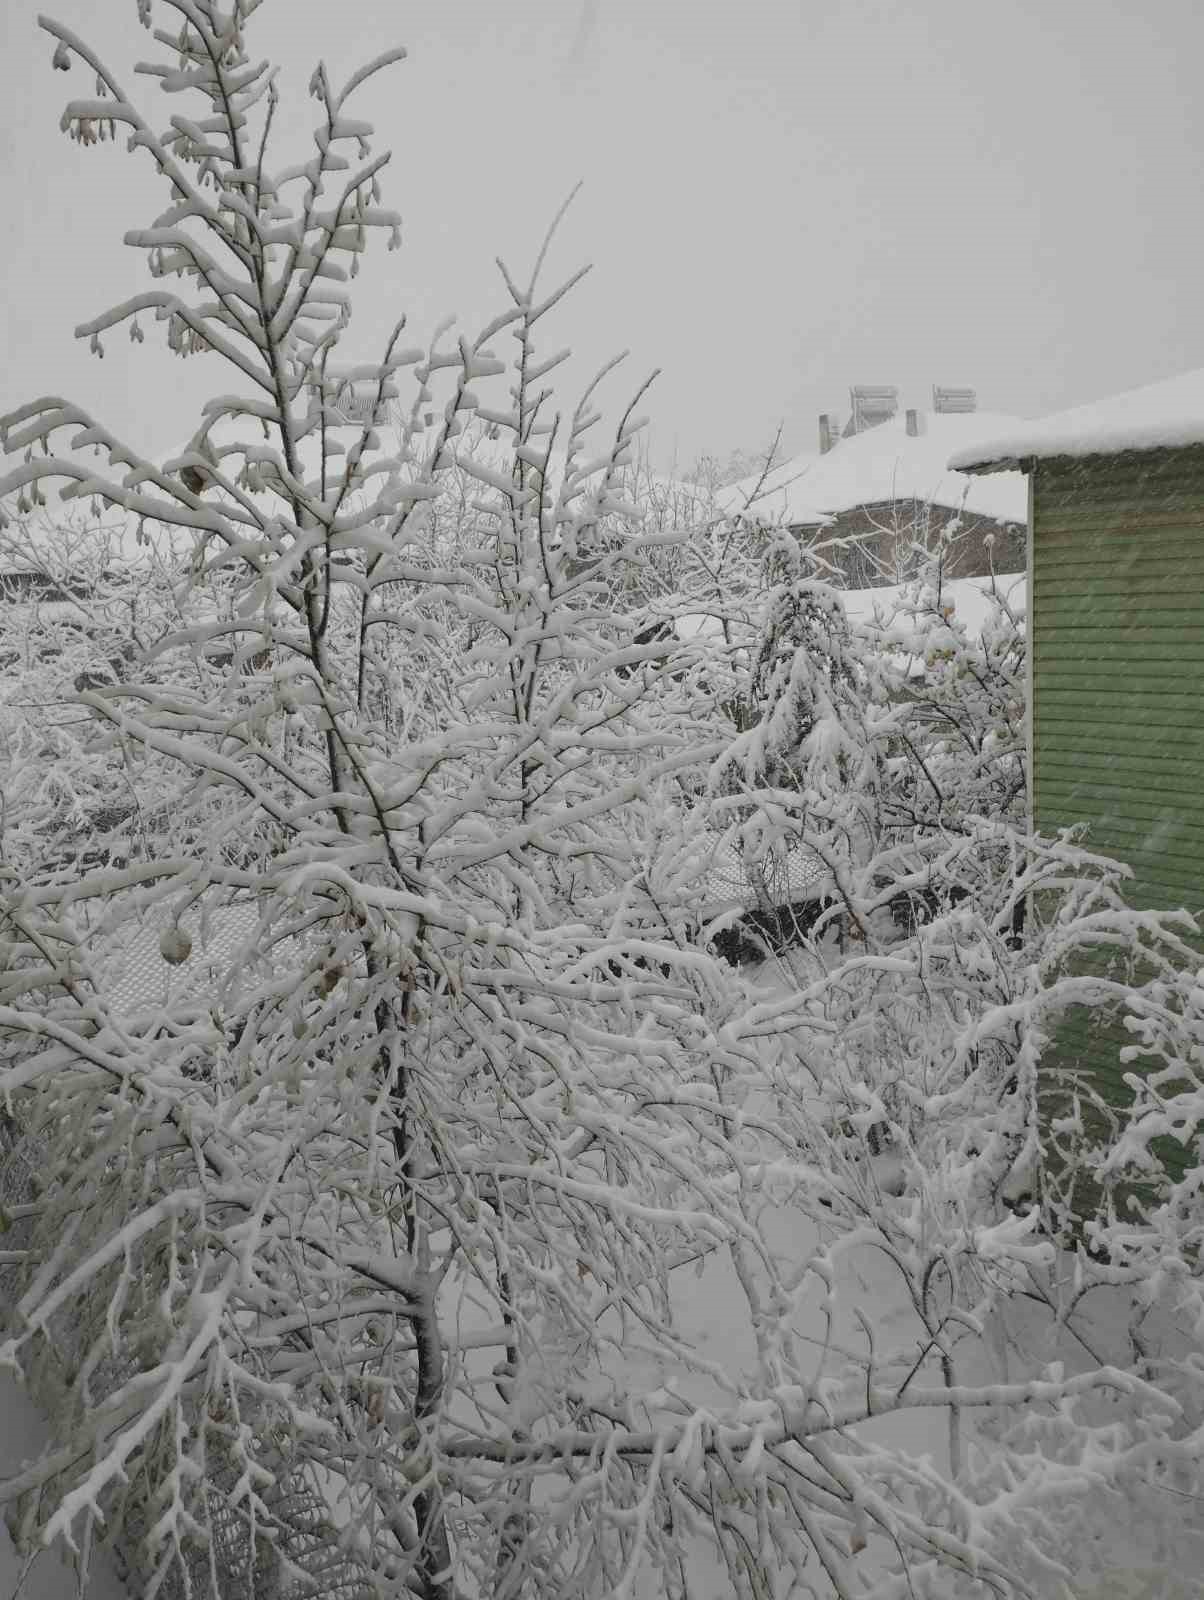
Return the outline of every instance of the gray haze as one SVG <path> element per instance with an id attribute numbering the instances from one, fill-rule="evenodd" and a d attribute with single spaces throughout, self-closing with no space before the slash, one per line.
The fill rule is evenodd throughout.
<path id="1" fill-rule="evenodd" d="M 817 411 L 846 408 L 850 382 L 896 382 L 914 404 L 933 382 L 976 385 L 983 407 L 1030 416 L 1204 364 L 1199 282 L 1204 223 L 1196 181 L 1204 134 L 1197 70 L 1204 46 L 1204 10 L 1196 0 L 897 0 L 738 0 L 415 0 L 269 0 L 254 24 L 253 48 L 280 61 L 290 108 L 279 165 L 306 151 L 309 69 L 322 56 L 336 79 L 389 43 L 406 43 L 411 59 L 365 92 L 360 109 L 395 153 L 384 196 L 406 219 L 403 251 L 378 254 L 360 281 L 353 354 L 367 357 L 374 337 L 405 310 L 417 336 L 451 312 L 471 326 L 505 304 L 493 256 L 525 269 L 561 199 L 584 179 L 551 258 L 554 275 L 591 260 L 595 270 L 565 305 L 549 341 L 573 344 L 575 382 L 617 349 L 631 348 L 627 387 L 655 365 L 664 369 L 648 403 L 660 463 L 761 445 L 781 421 L 789 448 L 811 448 Z M 77 398 L 144 450 L 162 453 L 193 429 L 202 400 L 232 385 L 209 358 L 177 359 L 111 335 L 103 363 L 71 339 L 74 324 L 145 285 L 137 253 L 121 247 L 122 230 L 147 224 L 166 200 L 146 179 L 149 161 L 108 145 L 82 151 L 57 131 L 62 102 L 94 92 L 88 73 L 50 71 L 51 46 L 35 25 L 40 5 L 89 39 L 160 125 L 178 108 L 129 66 L 151 52 L 130 0 L 4 0 L 0 21 L 0 197 L 7 235 L 0 409 L 47 391 Z"/>

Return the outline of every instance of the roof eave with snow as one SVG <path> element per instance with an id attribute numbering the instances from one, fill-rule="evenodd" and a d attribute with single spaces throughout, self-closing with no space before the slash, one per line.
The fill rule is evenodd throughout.
<path id="1" fill-rule="evenodd" d="M 1026 473 L 1032 470 L 1032 462 L 1030 458 L 1004 455 L 981 461 L 963 462 L 960 454 L 950 458 L 950 467 L 969 476 L 978 477 L 1000 472 L 1017 472 Z"/>
<path id="2" fill-rule="evenodd" d="M 977 476 L 1010 470 L 1031 472 L 1038 461 L 1059 459 L 1074 460 L 1169 450 L 1204 447 L 1204 368 L 1177 377 L 1055 414 L 957 451 L 949 459 L 949 469 Z"/>
<path id="3" fill-rule="evenodd" d="M 1059 441 L 1038 449 L 1032 440 L 999 442 L 994 448 L 1000 452 L 982 460 L 968 461 L 961 456 L 951 457 L 950 467 L 969 476 L 979 477 L 1000 472 L 1030 473 L 1043 461 L 1080 461 L 1125 455 L 1149 456 L 1161 451 L 1194 448 L 1204 449 L 1204 425 L 1194 428 L 1181 430 L 1177 436 L 1169 436 L 1167 429 L 1160 430 L 1158 436 L 1143 440 L 1118 430 L 1114 437 L 1103 434 L 1081 442 Z"/>

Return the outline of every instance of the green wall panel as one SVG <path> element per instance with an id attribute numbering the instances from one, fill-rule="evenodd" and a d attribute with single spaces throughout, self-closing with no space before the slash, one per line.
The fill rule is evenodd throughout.
<path id="1" fill-rule="evenodd" d="M 1033 798 L 1035 826 L 1043 833 L 1086 823 L 1085 847 L 1126 860 L 1135 873 L 1126 895 L 1139 908 L 1204 910 L 1204 448 L 1035 464 L 1029 626 L 1032 644 Z M 1054 1086 L 1059 1069 L 1083 1070 L 1110 1104 L 1122 1105 L 1130 1096 L 1122 1075 L 1140 1069 L 1139 1063 L 1121 1067 L 1118 1051 L 1132 1040 L 1115 1019 L 1082 1007 L 1064 1018 L 1048 1057 L 1047 1107 L 1061 1097 Z M 1169 1146 L 1162 1155 L 1179 1170 L 1188 1157 Z"/>

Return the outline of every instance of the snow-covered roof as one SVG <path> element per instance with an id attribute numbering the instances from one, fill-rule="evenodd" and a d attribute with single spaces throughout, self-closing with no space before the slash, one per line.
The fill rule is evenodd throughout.
<path id="1" fill-rule="evenodd" d="M 730 517 L 745 513 L 765 522 L 787 526 L 824 526 L 832 520 L 828 513 L 820 509 L 813 496 L 810 476 L 821 457 L 805 454 L 793 458 L 768 473 L 757 473 L 722 488 L 716 498 L 721 510 Z"/>
<path id="2" fill-rule="evenodd" d="M 948 507 L 1001 522 L 1024 523 L 1027 515 L 1027 491 L 1024 476 L 1016 471 L 981 480 L 949 468 L 949 457 L 1023 424 L 1017 418 L 988 412 L 950 413 L 917 412 L 918 434 L 908 435 L 904 414 L 840 441 L 826 454 L 798 456 L 773 472 L 751 508 L 769 520 L 791 525 L 814 524 L 859 506 L 913 500 Z M 723 491 L 722 502 L 729 512 L 740 510 L 759 482 L 755 475 Z"/>
<path id="3" fill-rule="evenodd" d="M 978 473 L 1007 474 L 1020 463 L 1056 457 L 1083 457 L 1204 444 L 1204 369 L 1198 369 L 1179 376 L 1029 422 L 1020 423 L 958 449 L 949 459 L 949 467 Z"/>

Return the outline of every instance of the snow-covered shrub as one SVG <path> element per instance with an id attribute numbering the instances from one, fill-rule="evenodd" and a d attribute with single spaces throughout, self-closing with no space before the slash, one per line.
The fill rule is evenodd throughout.
<path id="1" fill-rule="evenodd" d="M 751 724 L 713 768 L 714 805 L 736 813 L 755 855 L 790 846 L 809 850 L 826 866 L 825 909 L 781 966 L 787 979 L 777 1020 L 789 1021 L 796 1052 L 781 1063 L 773 1118 L 815 1162 L 809 1198 L 826 1212 L 835 1255 L 872 1238 L 928 1335 L 950 1390 L 968 1369 L 998 1377 L 1039 1359 L 1082 1364 L 1084 1355 L 1159 1382 L 1162 1395 L 1089 1406 L 1057 1426 L 1027 1416 L 987 1432 L 1032 1451 L 1026 1470 L 1068 1501 L 1058 1539 L 1035 1526 L 1019 1566 L 1052 1583 L 1051 1556 L 1077 1576 L 1104 1572 L 1127 1553 L 1124 1540 L 1161 1542 L 1157 1560 L 1189 1560 L 1177 1538 L 1176 1498 L 1199 1491 L 1192 1461 L 1198 1408 L 1192 1394 L 1201 1330 L 1199 1275 L 1200 1169 L 1198 1156 L 1185 1178 L 1164 1169 L 1157 1140 L 1170 1136 L 1198 1152 L 1203 1121 L 1204 1011 L 1189 918 L 1136 912 L 1124 902 L 1126 867 L 1024 831 L 1023 641 L 1018 619 L 1000 597 L 979 638 L 954 624 L 935 584 L 918 584 L 897 613 L 860 626 L 846 620 L 838 591 L 798 574 L 799 558 L 787 546 L 785 581 L 769 592 L 749 694 Z M 1049 1129 L 1038 1117 L 1037 1077 L 1062 1017 L 1078 1007 L 1115 1009 L 1132 1035 L 1135 1104 L 1128 1114 L 1104 1107 L 1112 1139 L 1071 1116 Z M 963 1489 L 975 1481 L 984 1428 L 964 1428 L 950 1412 L 948 1451 Z M 1072 1497 L 1105 1440 L 1124 1467 L 1114 1495 Z M 867 1362 L 898 1361 L 903 1390 L 916 1370 L 864 1321 Z M 1087 1176 L 1100 1211 L 1084 1225 L 1066 1206 Z M 999 1471 L 986 1453 L 976 1495 Z"/>
<path id="2" fill-rule="evenodd" d="M 350 98 L 389 51 L 337 90 L 318 69 L 316 154 L 292 169 L 273 165 L 274 80 L 244 40 L 255 4 L 138 0 L 165 54 L 150 70 L 182 113 L 159 136 L 86 43 L 52 22 L 56 66 L 85 65 L 99 87 L 64 117 L 82 145 L 121 127 L 166 181 L 169 208 L 131 241 L 146 250 L 154 287 L 82 328 L 93 341 L 131 317 L 163 323 L 170 346 L 234 374 L 178 455 L 156 464 L 69 402 L 46 396 L 2 419 L 15 466 L 0 486 L 23 516 L 55 479 L 112 514 L 188 534 L 178 621 L 137 644 L 119 674 L 66 692 L 160 822 L 136 857 L 67 865 L 3 857 L 3 1139 L 24 1176 L 2 1262 L 11 1279 L 0 1359 L 53 1405 L 53 1444 L 0 1491 L 23 1541 L 117 1539 L 142 1593 L 574 1595 L 1025 1593 L 1019 1568 L 1042 1561 L 1066 1501 L 1188 1466 L 1159 1372 L 1098 1362 L 1075 1371 L 978 1369 L 994 1307 L 1050 1264 L 1050 1248 L 998 1200 L 1023 1155 L 1028 1084 L 1051 986 L 994 932 L 1005 903 L 982 894 L 901 941 L 877 917 L 908 882 L 970 869 L 979 824 L 922 830 L 898 853 L 882 824 L 904 711 L 860 689 L 860 658 L 821 591 L 797 588 L 763 664 L 764 719 L 727 759 L 715 799 L 768 839 L 792 828 L 831 856 L 851 941 L 775 993 L 727 969 L 685 936 L 699 893 L 699 844 L 675 795 L 725 754 L 706 642 L 651 638 L 610 602 L 664 538 L 645 534 L 620 488 L 639 421 L 629 408 L 602 442 L 594 390 L 569 414 L 555 411 L 537 341 L 562 291 L 505 278 L 508 306 L 481 334 L 407 347 L 396 329 L 373 364 L 342 362 L 350 269 L 371 235 L 397 228 L 376 190 L 384 164 Z M 1111 903 L 1106 870 L 1050 848 L 1024 871 L 1081 899 L 1058 938 L 1142 932 Z M 905 1298 L 873 1305 L 856 1281 L 867 1249 L 888 1262 Z M 931 1454 L 881 1435 L 882 1421 L 943 1422 Z M 122 960 L 150 947 L 160 981 L 135 992 L 115 981 Z M 828 627 L 828 656 L 796 669 L 790 629 Z M 1142 993 L 1132 1004 L 1178 1050 L 1183 1024 Z M 63 784 L 92 758 L 88 735 L 52 763 Z M 497 432 L 501 463 L 463 439 L 470 420 Z M 1110 1392 L 1128 1397 L 1124 1434 L 1104 1412 Z M 893 1175 L 866 1154 L 885 1125 Z M 1049 1508 L 1018 1490 L 1029 1474 Z"/>
<path id="3" fill-rule="evenodd" d="M 131 856 L 160 821 L 155 785 L 168 782 L 162 763 L 144 762 L 135 784 L 121 744 L 70 701 L 75 692 L 117 684 L 141 675 L 145 658 L 165 636 L 184 625 L 187 585 L 173 553 L 128 536 L 123 521 L 83 518 L 76 511 L 52 522 L 42 513 L 21 518 L 0 536 L 0 663 L 0 732 L 3 738 L 7 816 L 4 851 L 10 864 L 32 874 L 74 864 L 81 854 Z"/>
<path id="4" fill-rule="evenodd" d="M 955 827 L 958 814 L 989 816 L 1022 829 L 1026 824 L 1026 646 L 1023 615 L 994 580 L 982 584 L 986 615 L 972 632 L 957 616 L 938 566 L 923 575 L 904 595 L 893 615 L 888 611 L 870 627 L 870 634 L 889 660 L 903 663 L 903 679 L 896 678 L 893 693 L 916 707 L 907 736 L 918 745 L 910 754 L 915 796 L 910 802 L 916 824 Z M 901 790 L 893 798 L 897 808 L 905 804 Z"/>

